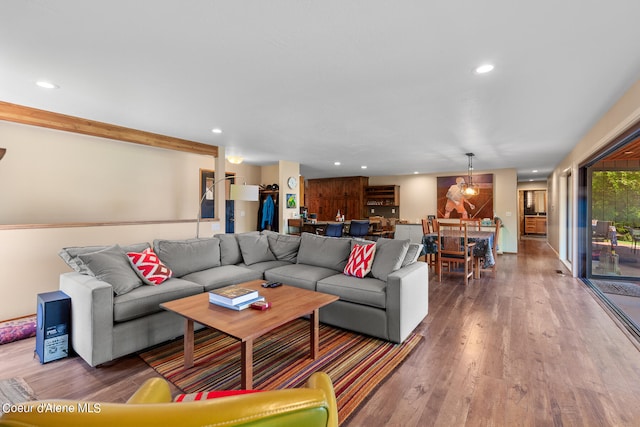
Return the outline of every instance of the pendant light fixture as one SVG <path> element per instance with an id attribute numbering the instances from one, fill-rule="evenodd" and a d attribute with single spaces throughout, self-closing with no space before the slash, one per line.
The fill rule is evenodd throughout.
<path id="1" fill-rule="evenodd" d="M 467 180 L 463 186 L 463 194 L 467 196 L 475 196 L 479 194 L 479 189 L 478 185 L 473 183 L 473 169 L 472 158 L 474 157 L 474 153 L 465 153 L 468 158 L 468 173 Z"/>

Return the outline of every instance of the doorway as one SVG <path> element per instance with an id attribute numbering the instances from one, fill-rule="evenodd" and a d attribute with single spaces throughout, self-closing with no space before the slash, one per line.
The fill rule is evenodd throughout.
<path id="1" fill-rule="evenodd" d="M 520 189 L 518 198 L 519 200 L 519 221 L 520 237 L 541 238 L 546 237 L 547 231 L 547 190 L 545 189 L 531 187 L 526 189 Z"/>
<path id="2" fill-rule="evenodd" d="M 215 172 L 212 170 L 200 169 L 201 219 L 204 221 L 213 219 L 215 210 L 215 202 L 211 188 L 216 182 Z M 235 173 L 226 173 L 225 178 L 225 214 L 226 218 L 225 225 L 225 233 L 231 234 L 235 232 L 235 204 L 233 200 L 230 200 L 230 185 L 235 183 Z"/>
<path id="3" fill-rule="evenodd" d="M 638 248 L 640 240 L 640 125 L 619 138 L 581 168 L 581 185 L 586 195 L 586 207 L 580 210 L 580 223 L 584 224 L 584 234 L 579 240 L 580 259 L 584 261 L 584 272 L 588 283 L 595 289 L 597 294 L 610 306 L 629 330 L 640 336 L 640 249 Z"/>

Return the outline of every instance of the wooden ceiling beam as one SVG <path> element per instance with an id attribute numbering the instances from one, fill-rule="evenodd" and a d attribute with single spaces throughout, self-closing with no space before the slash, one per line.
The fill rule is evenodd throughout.
<path id="1" fill-rule="evenodd" d="M 187 152 L 218 157 L 218 147 L 210 145 L 129 128 L 47 111 L 0 101 L 0 120 L 83 134 L 160 148 Z"/>

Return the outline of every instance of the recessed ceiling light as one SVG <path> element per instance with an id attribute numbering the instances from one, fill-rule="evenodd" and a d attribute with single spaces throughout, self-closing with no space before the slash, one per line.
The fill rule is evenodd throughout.
<path id="1" fill-rule="evenodd" d="M 532 170 L 533 173 L 538 173 L 538 170 Z"/>
<path id="2" fill-rule="evenodd" d="M 212 133 L 217 134 L 221 134 L 222 132 L 222 130 L 218 128 L 214 128 L 210 131 L 212 131 Z"/>
<path id="3" fill-rule="evenodd" d="M 335 166 L 340 166 L 341 164 L 341 162 L 337 161 L 335 162 L 334 163 Z"/>
<path id="4" fill-rule="evenodd" d="M 414 174 L 419 174 L 419 172 L 418 171 L 414 171 Z"/>
<path id="5" fill-rule="evenodd" d="M 362 169 L 367 169 L 367 166 L 366 165 L 362 165 L 361 168 Z"/>
<path id="6" fill-rule="evenodd" d="M 55 89 L 59 88 L 59 86 L 53 83 L 46 81 L 41 80 L 36 82 L 36 85 L 42 88 L 49 89 Z"/>
<path id="7" fill-rule="evenodd" d="M 475 69 L 476 73 L 481 74 L 487 73 L 493 70 L 494 69 L 494 65 L 490 64 L 483 64 Z"/>

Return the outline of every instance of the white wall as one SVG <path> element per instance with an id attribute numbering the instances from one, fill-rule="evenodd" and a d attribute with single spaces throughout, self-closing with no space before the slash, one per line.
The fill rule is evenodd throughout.
<path id="1" fill-rule="evenodd" d="M 561 259 L 566 258 L 564 254 L 566 230 L 561 229 L 560 224 L 564 224 L 566 208 L 563 204 L 562 198 L 565 193 L 562 187 L 566 182 L 566 175 L 570 173 L 574 190 L 578 188 L 578 174 L 580 165 L 640 120 L 640 79 L 630 87 L 576 145 L 569 155 L 562 160 L 554 170 L 548 180 L 548 242 L 560 255 Z M 577 224 L 578 204 L 578 191 L 574 191 L 573 203 L 573 224 Z M 574 247 L 573 259 L 577 261 L 578 237 L 577 229 L 573 231 L 573 249 Z M 577 275 L 577 263 L 573 263 L 574 275 Z"/>
<path id="2" fill-rule="evenodd" d="M 454 171 L 435 174 L 422 174 L 369 177 L 369 185 L 400 185 L 400 218 L 413 223 L 419 223 L 421 218 L 425 218 L 430 214 L 437 214 L 437 176 L 466 175 L 467 171 Z M 517 173 L 515 169 L 501 169 L 490 171 L 474 171 L 474 173 L 483 174 L 490 173 L 494 174 L 494 215 L 501 218 L 504 226 L 501 230 L 502 238 L 502 251 L 516 253 L 518 249 L 518 231 L 517 224 L 518 220 L 517 199 Z"/>

